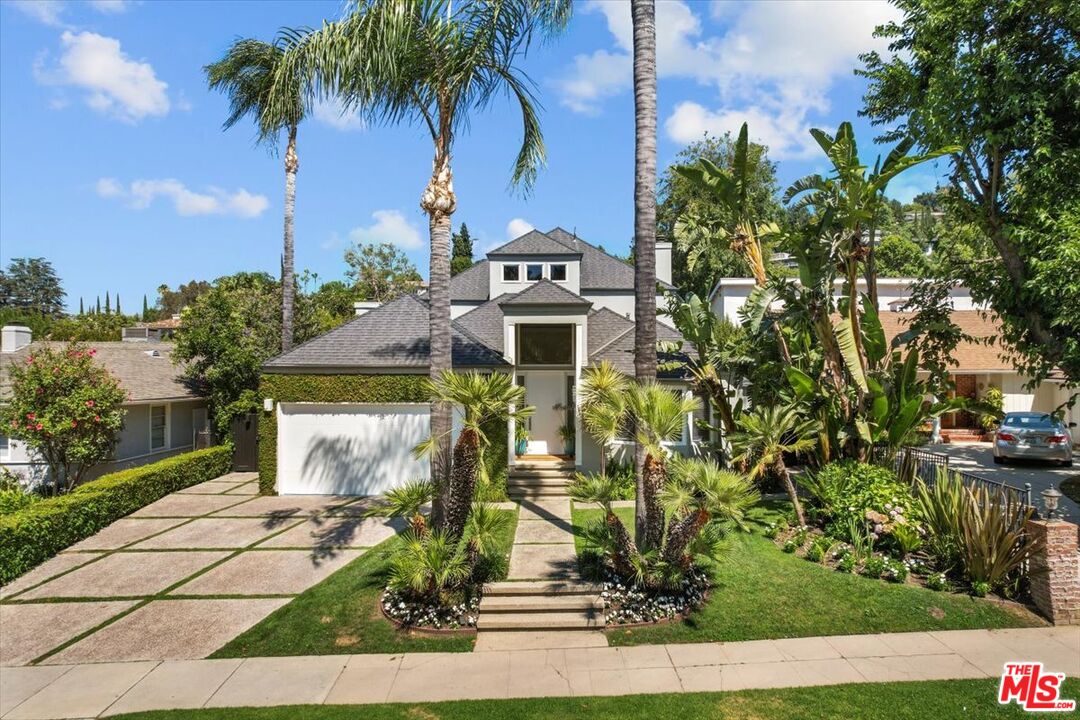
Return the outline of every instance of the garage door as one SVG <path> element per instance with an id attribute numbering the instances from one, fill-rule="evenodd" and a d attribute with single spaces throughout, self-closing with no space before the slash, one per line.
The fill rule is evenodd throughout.
<path id="1" fill-rule="evenodd" d="M 278 452 L 277 487 L 279 494 L 319 494 L 376 495 L 398 486 L 411 479 L 429 476 L 428 461 L 414 459 L 412 449 L 429 435 L 429 407 L 421 404 L 391 404 L 387 405 L 280 403 L 278 407 Z"/>

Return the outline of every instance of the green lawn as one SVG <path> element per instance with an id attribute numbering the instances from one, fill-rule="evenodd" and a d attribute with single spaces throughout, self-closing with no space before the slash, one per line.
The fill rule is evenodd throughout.
<path id="1" fill-rule="evenodd" d="M 183 717 L 198 720 L 351 720 L 362 717 L 366 720 L 472 720 L 481 716 L 487 720 L 535 720 L 586 716 L 591 720 L 625 720 L 629 718 L 710 718 L 736 720 L 885 720 L 923 720 L 930 717 L 940 720 L 1015 718 L 1027 716 L 1016 704 L 1003 706 L 996 704 L 997 679 L 849 685 L 729 692 L 570 698 L 554 698 L 387 704 L 360 706 L 309 706 L 165 711 L 116 716 L 118 720 L 178 720 Z M 1080 680 L 1069 678 L 1063 683 L 1062 698 L 1080 699 Z"/>
<path id="2" fill-rule="evenodd" d="M 607 630 L 611 645 L 623 645 L 745 640 L 847 634 L 981 628 L 1021 627 L 1044 624 L 1038 617 L 1025 611 L 1015 612 L 983 599 L 890 583 L 837 572 L 783 552 L 760 533 L 760 526 L 755 522 L 753 532 L 736 534 L 723 561 L 707 604 L 684 621 L 633 628 Z M 573 517 L 576 528 L 601 516 L 602 510 L 575 510 Z M 755 508 L 754 519 L 764 523 L 778 514 L 776 506 Z M 631 528 L 633 508 L 619 508 L 617 512 Z M 577 540 L 579 554 L 585 548 L 580 536 Z"/>
<path id="3" fill-rule="evenodd" d="M 466 634 L 430 635 L 399 630 L 382 615 L 378 602 L 384 586 L 389 553 L 402 542 L 399 536 L 384 542 L 300 595 L 230 642 L 211 656 L 215 658 L 373 653 L 422 652 L 467 652 L 472 650 L 474 637 Z M 512 519 L 500 542 L 507 554 L 512 544 L 517 522 L 517 511 L 505 510 Z"/>

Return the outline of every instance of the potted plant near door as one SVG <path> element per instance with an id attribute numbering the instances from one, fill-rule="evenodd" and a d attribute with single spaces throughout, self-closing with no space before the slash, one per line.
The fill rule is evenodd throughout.
<path id="1" fill-rule="evenodd" d="M 568 420 L 564 425 L 559 428 L 559 435 L 564 443 L 564 454 L 570 456 L 574 455 L 576 447 L 575 427 L 572 421 Z"/>
<path id="2" fill-rule="evenodd" d="M 517 456 L 522 456 L 526 454 L 528 445 L 529 437 L 527 429 L 522 422 L 519 421 L 515 427 L 515 452 Z"/>

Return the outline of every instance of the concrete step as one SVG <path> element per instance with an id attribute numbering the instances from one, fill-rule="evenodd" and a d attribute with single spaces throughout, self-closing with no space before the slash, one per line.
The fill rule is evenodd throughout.
<path id="1" fill-rule="evenodd" d="M 508 477 L 508 483 L 512 484 L 527 485 L 560 484 L 565 484 L 572 481 L 572 477 L 560 475 L 543 475 L 539 476 L 529 475 L 516 475 Z"/>
<path id="2" fill-rule="evenodd" d="M 504 596 L 567 595 L 586 595 L 598 597 L 603 589 L 602 585 L 593 583 L 546 581 L 523 581 L 519 582 L 502 582 L 490 583 L 484 587 L 484 598 Z"/>
<path id="3" fill-rule="evenodd" d="M 531 499 L 535 500 L 553 498 L 569 498 L 565 487 L 535 488 L 516 488 L 510 487 L 507 494 L 513 499 Z"/>
<path id="4" fill-rule="evenodd" d="M 485 596 L 481 601 L 479 608 L 480 614 L 493 613 L 550 613 L 574 611 L 603 611 L 605 607 L 603 600 L 595 596 L 587 595 L 544 595 L 526 596 Z"/>
<path id="5" fill-rule="evenodd" d="M 573 479 L 574 475 L 573 473 L 560 470 L 538 469 L 532 469 L 528 470 L 514 470 L 509 472 L 508 479 L 544 479 L 555 478 L 563 480 L 568 480 Z"/>
<path id="6" fill-rule="evenodd" d="M 588 629 L 604 627 L 605 623 L 603 611 L 589 611 L 537 613 L 507 613 L 481 614 L 477 622 L 477 630 L 513 630 L 522 631 Z"/>
<path id="7" fill-rule="evenodd" d="M 576 466 L 573 461 L 527 461 L 517 460 L 510 469 L 511 473 L 518 470 L 556 470 L 566 472 L 573 472 Z"/>

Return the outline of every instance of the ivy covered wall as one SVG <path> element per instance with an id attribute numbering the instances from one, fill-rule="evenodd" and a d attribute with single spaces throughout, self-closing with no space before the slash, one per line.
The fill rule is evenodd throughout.
<path id="1" fill-rule="evenodd" d="M 263 374 L 260 383 L 260 397 L 271 398 L 276 402 L 349 403 L 371 403 L 426 402 L 430 399 L 422 386 L 427 375 L 299 375 Z M 277 431 L 276 412 L 262 412 L 259 426 L 259 473 L 260 491 L 264 494 L 274 494 L 276 481 L 277 447 Z"/>

